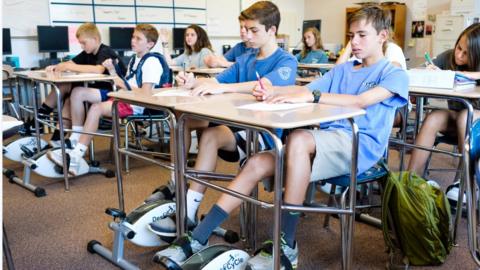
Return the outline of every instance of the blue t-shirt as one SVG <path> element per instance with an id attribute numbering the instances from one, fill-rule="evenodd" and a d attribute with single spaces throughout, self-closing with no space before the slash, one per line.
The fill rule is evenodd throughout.
<path id="1" fill-rule="evenodd" d="M 224 54 L 225 59 L 230 62 L 235 62 L 237 57 L 238 57 L 244 54 L 244 53 L 255 52 L 255 53 L 259 50 L 257 49 L 246 47 L 246 46 L 244 42 L 239 42 L 232 48 Z"/>
<path id="2" fill-rule="evenodd" d="M 328 58 L 326 54 L 323 50 L 312 50 L 303 58 L 301 58 L 301 53 L 299 53 L 295 55 L 299 63 L 312 64 L 322 63 L 326 63 L 328 62 Z"/>
<path id="3" fill-rule="evenodd" d="M 278 86 L 294 85 L 295 83 L 296 72 L 298 64 L 295 58 L 290 54 L 281 48 L 277 48 L 275 52 L 267 58 L 259 60 L 256 59 L 258 52 L 246 53 L 237 58 L 236 62 L 230 67 L 215 77 L 219 83 L 237 83 L 253 81 L 257 81 L 256 72 L 258 72 L 261 78 L 266 77 L 273 85 Z"/>
<path id="4" fill-rule="evenodd" d="M 362 116 L 355 117 L 355 121 L 359 128 L 358 174 L 367 170 L 375 164 L 382 156 L 385 152 L 393 123 L 396 108 L 403 106 L 407 103 L 408 95 L 408 77 L 405 71 L 395 66 L 391 65 L 389 61 L 385 58 L 370 66 L 358 69 L 354 69 L 353 62 L 349 62 L 336 66 L 322 77 L 308 84 L 306 87 L 312 91 L 317 90 L 326 93 L 358 95 L 377 86 L 383 87 L 395 95 L 383 101 L 365 108 L 366 114 Z M 331 129 L 339 129 L 344 130 L 351 135 L 351 127 L 348 120 L 340 120 L 331 122 L 321 125 L 322 128 Z"/>
<path id="5" fill-rule="evenodd" d="M 267 58 L 259 60 L 256 59 L 258 52 L 246 53 L 237 58 L 235 63 L 230 67 L 215 77 L 219 83 L 237 83 L 253 81 L 257 80 L 256 71 L 260 76 L 261 78 L 265 77 L 275 86 L 295 85 L 296 72 L 298 64 L 295 58 L 290 54 L 281 48 L 277 48 L 275 52 Z M 271 149 L 274 145 L 272 140 L 268 136 L 264 136 L 267 144 L 267 148 Z M 282 138 L 283 130 L 279 129 L 275 129 L 274 132 L 280 138 Z"/>

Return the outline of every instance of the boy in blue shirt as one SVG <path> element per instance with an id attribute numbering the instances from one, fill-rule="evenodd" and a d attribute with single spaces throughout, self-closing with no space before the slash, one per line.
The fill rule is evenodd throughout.
<path id="1" fill-rule="evenodd" d="M 293 56 L 279 47 L 276 42 L 276 35 L 280 21 L 280 14 L 277 7 L 271 1 L 259 1 L 243 11 L 241 16 L 245 17 L 245 26 L 247 30 L 248 43 L 254 48 L 259 48 L 257 53 L 247 53 L 237 58 L 236 62 L 229 68 L 214 78 L 193 79 L 193 75 L 180 72 L 176 80 L 181 84 L 185 82 L 185 87 L 192 88 L 192 95 L 217 94 L 227 92 L 239 92 L 250 93 L 259 84 L 256 75 L 256 71 L 261 76 L 262 84 L 270 86 L 274 85 L 279 86 L 293 85 L 295 81 L 297 62 Z M 235 130 L 223 125 L 216 125 L 203 130 L 199 146 L 199 152 L 195 164 L 195 169 L 202 171 L 211 171 L 215 170 L 218 155 L 228 161 L 236 162 L 240 159 L 243 151 L 239 146 L 243 131 Z M 197 223 L 196 213 L 204 194 L 206 187 L 197 183 L 192 182 L 187 193 L 187 226 L 192 229 Z M 175 228 L 170 226 L 171 222 L 160 221 L 151 224 L 151 228 L 161 235 L 168 236 L 176 236 Z M 197 120 L 193 121 L 189 120 L 186 124 L 186 135 L 190 134 L 189 129 L 195 128 L 208 127 L 208 122 Z M 163 251 L 159 251 L 158 258 L 167 254 Z M 263 141 L 260 136 L 259 141 Z"/>
<path id="2" fill-rule="evenodd" d="M 213 68 L 218 67 L 229 67 L 235 63 L 236 58 L 246 53 L 255 52 L 255 53 L 259 50 L 251 47 L 248 43 L 247 30 L 245 27 L 245 19 L 241 14 L 238 18 L 240 26 L 240 37 L 242 41 L 238 43 L 232 48 L 228 51 L 222 56 L 208 55 L 210 56 L 205 57 L 205 62 L 208 66 Z"/>
<path id="3" fill-rule="evenodd" d="M 324 76 L 306 86 L 274 87 L 269 86 L 265 91 L 258 87 L 253 92 L 257 97 L 268 102 L 281 103 L 311 102 L 341 106 L 356 106 L 366 110 L 366 115 L 355 118 L 359 131 L 358 174 L 362 173 L 378 161 L 385 152 L 396 108 L 407 103 L 408 91 L 408 77 L 404 71 L 392 65 L 383 57 L 382 46 L 387 39 L 390 22 L 390 15 L 378 6 L 363 6 L 348 19 L 349 31 L 354 55 L 363 60 L 363 64 L 355 66 L 351 62 L 337 66 Z M 288 138 L 286 146 L 286 173 L 284 197 L 284 204 L 296 206 L 302 205 L 307 188 L 310 182 L 350 173 L 351 155 L 351 128 L 346 120 L 329 122 L 318 130 L 295 130 Z M 205 246 L 213 230 L 227 218 L 229 213 L 241 204 L 240 200 L 224 193 L 203 220 L 189 236 L 185 236 L 182 240 L 192 247 L 200 245 Z M 249 194 L 260 180 L 273 175 L 275 166 L 274 157 L 271 153 L 265 152 L 252 156 L 242 170 L 228 188 L 245 195 Z M 298 212 L 282 211 L 282 238 L 281 247 L 282 251 L 294 270 L 298 266 L 298 249 L 295 239 L 295 232 L 299 218 Z M 270 251 L 264 249 L 248 261 L 247 269 L 273 269 L 273 261 Z M 170 247 L 170 256 L 174 260 L 182 257 L 182 250 L 175 247 Z"/>

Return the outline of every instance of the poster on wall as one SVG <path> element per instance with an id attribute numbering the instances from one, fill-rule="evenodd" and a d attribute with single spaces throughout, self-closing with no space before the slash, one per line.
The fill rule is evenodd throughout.
<path id="1" fill-rule="evenodd" d="M 414 38 L 422 38 L 424 37 L 425 21 L 412 21 L 412 25 L 411 32 L 412 30 L 411 37 Z"/>

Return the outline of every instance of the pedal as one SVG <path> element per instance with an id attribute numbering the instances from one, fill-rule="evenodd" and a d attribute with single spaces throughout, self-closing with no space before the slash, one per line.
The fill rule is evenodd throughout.
<path id="1" fill-rule="evenodd" d="M 107 208 L 105 211 L 105 213 L 111 216 L 115 219 L 117 218 L 124 219 L 126 217 L 126 213 L 125 212 L 120 210 L 121 209 L 113 208 Z"/>

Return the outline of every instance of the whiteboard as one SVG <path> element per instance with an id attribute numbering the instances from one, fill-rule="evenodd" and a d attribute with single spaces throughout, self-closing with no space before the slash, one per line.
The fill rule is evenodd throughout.
<path id="1" fill-rule="evenodd" d="M 154 22 L 163 23 L 169 23 L 173 24 L 173 9 L 169 8 L 164 8 L 142 7 L 137 7 L 137 19 L 138 23 L 156 23 Z"/>
<path id="2" fill-rule="evenodd" d="M 135 23 L 135 11 L 132 7 L 109 6 L 95 6 L 95 16 L 96 22 L 107 22 L 124 23 Z"/>
<path id="3" fill-rule="evenodd" d="M 52 22 L 67 21 L 72 22 L 70 21 L 77 22 L 93 22 L 93 10 L 92 6 L 80 5 L 61 5 L 51 4 L 50 7 Z"/>
<path id="4" fill-rule="evenodd" d="M 204 10 L 187 9 L 175 8 L 175 23 L 188 24 L 206 24 L 206 11 Z"/>
<path id="5" fill-rule="evenodd" d="M 94 0 L 95 4 L 103 4 L 120 5 L 135 5 L 134 0 Z"/>
<path id="6" fill-rule="evenodd" d="M 234 1 L 229 1 L 207 0 L 207 28 L 209 36 L 239 36 L 239 28 L 238 17 L 240 13 L 240 4 L 238 0 Z"/>
<path id="7" fill-rule="evenodd" d="M 205 9 L 206 7 L 206 0 L 175 0 L 175 7 L 195 8 L 200 8 Z M 226 1 L 229 2 L 231 1 Z"/>
<path id="8" fill-rule="evenodd" d="M 136 0 L 136 5 L 139 6 L 143 5 L 152 6 L 160 6 L 169 7 L 173 7 L 173 0 Z"/>
<path id="9" fill-rule="evenodd" d="M 2 27 L 9 28 L 11 29 L 11 36 L 15 37 L 36 36 L 36 25 L 49 25 L 50 21 L 49 14 L 49 1 L 43 0 L 30 1 L 28 0 L 2 0 Z"/>

